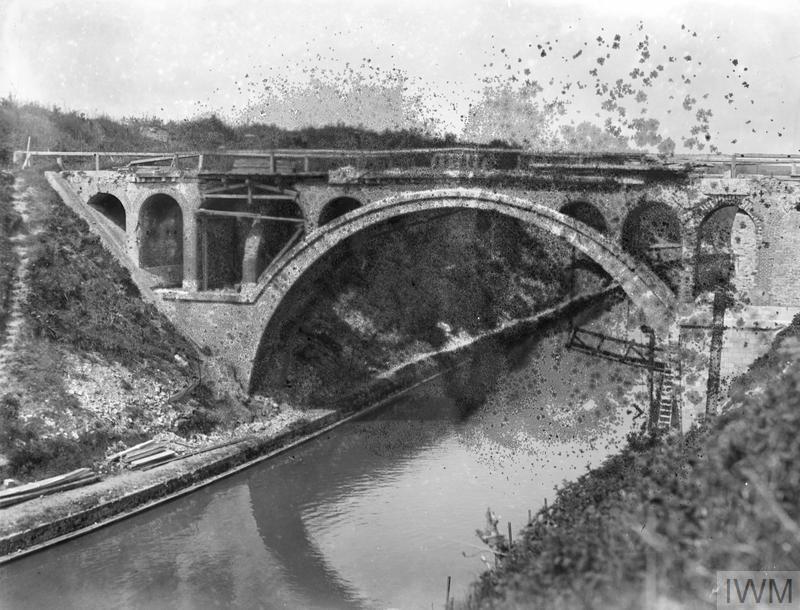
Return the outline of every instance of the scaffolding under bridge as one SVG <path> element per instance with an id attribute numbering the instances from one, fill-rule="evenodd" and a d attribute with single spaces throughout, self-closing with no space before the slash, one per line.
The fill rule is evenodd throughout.
<path id="1" fill-rule="evenodd" d="M 570 349 L 627 365 L 648 369 L 651 376 L 651 394 L 650 417 L 651 425 L 660 429 L 669 429 L 677 421 L 674 416 L 675 398 L 674 375 L 663 347 L 615 337 L 583 328 L 574 328 L 565 347 Z M 634 406 L 641 415 L 642 410 Z M 652 378 L 658 375 L 658 381 Z"/>

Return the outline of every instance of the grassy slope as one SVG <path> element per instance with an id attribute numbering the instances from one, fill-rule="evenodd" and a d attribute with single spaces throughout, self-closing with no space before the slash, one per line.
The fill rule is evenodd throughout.
<path id="1" fill-rule="evenodd" d="M 65 206 L 39 173 L 27 172 L 26 180 L 35 184 L 44 194 L 43 205 L 48 211 L 43 233 L 39 237 L 30 269 L 31 294 L 26 305 L 26 312 L 32 321 L 35 333 L 52 341 L 68 344 L 83 352 L 95 352 L 109 359 L 128 364 L 173 368 L 173 357 L 176 352 L 192 357 L 193 349 L 157 311 L 155 307 L 143 301 L 128 272 L 103 247 L 98 237 L 92 233 L 86 223 Z"/>
<path id="2" fill-rule="evenodd" d="M 19 224 L 19 217 L 13 207 L 12 199 L 13 195 L 13 176 L 8 173 L 0 173 L 0 328 L 3 329 L 8 315 L 10 295 L 17 261 L 13 246 L 10 239 L 16 231 Z M 0 329 L 0 343 L 4 340 L 4 332 Z"/>
<path id="3" fill-rule="evenodd" d="M 37 190 L 38 196 L 32 214 L 44 230 L 29 238 L 32 252 L 29 274 L 30 293 L 24 306 L 28 336 L 14 357 L 12 382 L 0 392 L 0 450 L 11 462 L 0 471 L 0 476 L 34 478 L 91 464 L 105 453 L 107 447 L 119 441 L 133 441 L 165 429 L 184 434 L 212 429 L 244 414 L 229 404 L 213 402 L 201 386 L 184 404 L 167 405 L 166 395 L 190 384 L 198 363 L 194 349 L 153 306 L 143 301 L 129 274 L 104 248 L 85 223 L 63 204 L 41 174 L 32 170 L 22 173 L 23 181 Z M 179 354 L 190 363 L 184 367 L 175 363 L 174 354 Z M 74 387 L 91 387 L 86 396 L 75 392 Z M 89 378 L 97 373 L 102 379 Z"/>
<path id="4" fill-rule="evenodd" d="M 742 383 L 771 380 L 762 392 L 742 393 L 727 412 L 684 437 L 661 442 L 644 436 L 633 437 L 627 449 L 607 461 L 604 466 L 563 487 L 549 510 L 540 512 L 496 573 L 486 574 L 476 587 L 472 606 L 557 608 L 578 607 L 645 607 L 665 598 L 689 606 L 714 607 L 715 570 L 795 569 L 800 563 L 800 471 L 795 467 L 800 453 L 800 335 L 800 319 L 796 319 L 765 358 L 755 364 Z M 647 573 L 652 575 L 656 588 L 645 586 Z"/>

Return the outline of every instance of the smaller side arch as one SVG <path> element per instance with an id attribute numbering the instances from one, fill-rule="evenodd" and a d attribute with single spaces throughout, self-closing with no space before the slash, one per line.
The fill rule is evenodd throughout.
<path id="1" fill-rule="evenodd" d="M 583 200 L 573 200 L 564 204 L 559 208 L 559 212 L 576 220 L 594 229 L 602 234 L 608 234 L 608 226 L 604 214 L 593 204 Z"/>
<path id="2" fill-rule="evenodd" d="M 183 277 L 183 214 L 179 204 L 172 196 L 162 193 L 156 193 L 148 197 L 143 203 L 139 212 L 139 218 L 136 232 L 139 252 L 139 266 L 161 278 L 164 286 L 181 286 Z"/>
<path id="3" fill-rule="evenodd" d="M 362 203 L 358 199 L 348 196 L 341 196 L 331 200 L 324 205 L 319 215 L 318 219 L 317 226 L 324 226 L 337 218 L 345 214 L 362 207 Z"/>
<path id="4" fill-rule="evenodd" d="M 684 282 L 680 290 L 680 300 L 691 302 L 702 288 L 698 282 L 698 254 L 701 250 L 704 236 L 703 225 L 711 218 L 725 208 L 736 208 L 734 222 L 739 221 L 734 227 L 738 227 L 741 233 L 738 243 L 730 244 L 735 250 L 734 255 L 738 256 L 739 269 L 734 269 L 740 279 L 749 276 L 749 283 L 736 287 L 748 292 L 751 298 L 756 298 L 757 290 L 753 267 L 759 266 L 758 253 L 763 240 L 764 226 L 763 219 L 750 196 L 732 195 L 708 195 L 682 214 L 681 221 L 684 231 L 685 255 Z M 752 252 L 745 253 L 748 241 L 753 241 Z M 742 220 L 748 224 L 745 228 L 741 227 Z M 745 236 L 752 232 L 752 238 Z"/>
<path id="5" fill-rule="evenodd" d="M 600 289 L 610 278 L 600 264 L 583 254 L 578 253 L 574 247 L 571 251 L 571 263 L 569 267 L 569 280 L 571 293 L 575 294 L 578 291 L 591 291 Z M 608 235 L 609 229 L 604 213 L 596 206 L 582 198 L 565 202 L 559 209 L 559 212 L 591 228 L 604 235 Z"/>
<path id="6" fill-rule="evenodd" d="M 125 231 L 127 222 L 127 216 L 125 207 L 120 199 L 111 193 L 103 192 L 98 192 L 89 199 L 88 205 L 97 211 L 117 227 Z"/>
<path id="7" fill-rule="evenodd" d="M 645 199 L 639 202 L 626 216 L 621 227 L 621 246 L 623 250 L 637 260 L 645 264 L 673 290 L 678 290 L 682 282 L 682 267 L 685 238 L 680 218 L 675 209 L 663 202 Z"/>

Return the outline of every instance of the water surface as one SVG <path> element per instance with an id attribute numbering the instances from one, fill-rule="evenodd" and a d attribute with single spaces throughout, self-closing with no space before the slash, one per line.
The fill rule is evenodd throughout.
<path id="1" fill-rule="evenodd" d="M 453 577 L 453 595 L 466 596 L 470 584 L 493 558 L 474 533 L 483 526 L 488 505 L 502 517 L 502 532 L 510 520 L 515 534 L 564 480 L 572 480 L 619 448 L 632 423 L 622 396 L 641 387 L 641 373 L 563 349 L 563 333 L 502 352 L 492 352 L 408 394 L 376 414 L 351 423 L 279 457 L 155 509 L 0 568 L 0 608 L 442 608 L 447 576 Z"/>

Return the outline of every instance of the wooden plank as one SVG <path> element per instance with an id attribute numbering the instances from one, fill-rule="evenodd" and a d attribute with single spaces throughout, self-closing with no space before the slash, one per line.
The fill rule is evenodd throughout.
<path id="1" fill-rule="evenodd" d="M 25 501 L 43 496 L 65 491 L 90 484 L 100 480 L 100 476 L 93 473 L 76 480 L 68 482 L 58 486 L 32 492 L 13 497 L 0 499 L 0 508 L 4 508 Z"/>
<path id="2" fill-rule="evenodd" d="M 200 216 L 215 216 L 226 217 L 247 218 L 285 222 L 300 224 L 304 224 L 306 222 L 301 218 L 281 217 L 266 215 L 250 212 L 227 211 L 221 210 L 199 209 L 195 213 Z"/>
<path id="3" fill-rule="evenodd" d="M 304 231 L 304 227 L 299 227 L 286 243 L 276 255 L 273 259 L 273 261 L 278 260 L 292 247 Z"/>
<path id="4" fill-rule="evenodd" d="M 225 193 L 225 192 L 242 188 L 245 188 L 246 184 L 245 182 L 229 184 L 223 186 L 207 189 L 202 192 L 202 196 L 210 195 L 217 193 Z"/>
<path id="5" fill-rule="evenodd" d="M 130 462 L 140 458 L 160 452 L 167 448 L 166 446 L 160 443 L 155 444 L 141 449 L 135 452 L 133 452 L 123 457 L 122 460 L 126 462 Z"/>
<path id="6" fill-rule="evenodd" d="M 131 463 L 132 469 L 170 459 L 177 456 L 177 453 L 168 449 L 166 449 L 159 453 L 142 458 Z"/>
<path id="7" fill-rule="evenodd" d="M 111 455 L 107 458 L 107 461 L 113 461 L 129 453 L 147 446 L 154 444 L 156 442 L 152 439 L 130 447 L 126 449 Z"/>
<path id="8" fill-rule="evenodd" d="M 68 482 L 79 477 L 92 472 L 89 468 L 80 468 L 70 472 L 41 480 L 0 491 L 0 498 L 2 498 L 42 489 Z"/>
<path id="9" fill-rule="evenodd" d="M 167 401 L 168 404 L 172 404 L 180 401 L 187 395 L 197 388 L 199 384 L 199 380 L 195 379 L 183 389 L 175 393 L 168 398 Z"/>
<path id="10" fill-rule="evenodd" d="M 252 202 L 252 200 L 293 200 L 293 197 L 282 195 L 274 195 L 252 194 L 248 195 L 247 193 L 235 194 L 230 193 L 214 194 L 211 196 L 207 196 L 207 194 L 203 192 L 202 199 L 223 199 L 246 200 Z"/>
<path id="11" fill-rule="evenodd" d="M 299 193 L 297 190 L 285 188 L 280 188 L 276 186 L 257 182 L 253 182 L 253 186 L 260 189 L 277 193 L 282 194 L 287 194 L 296 197 Z"/>

